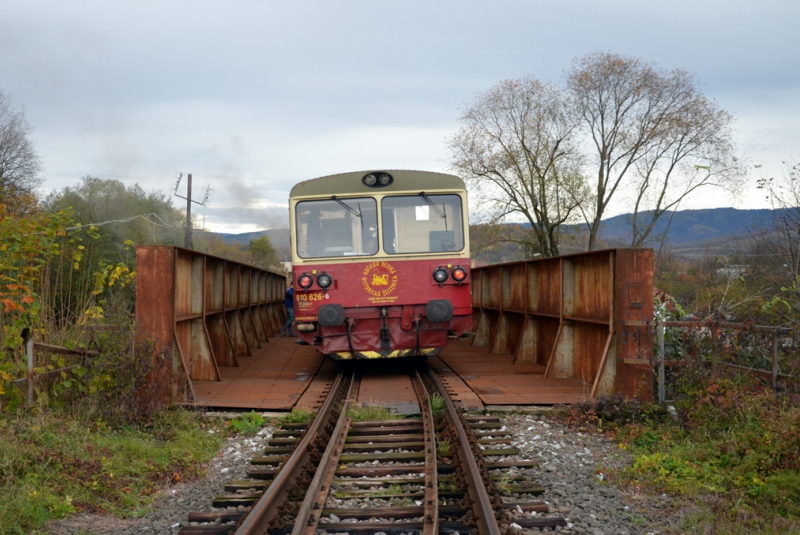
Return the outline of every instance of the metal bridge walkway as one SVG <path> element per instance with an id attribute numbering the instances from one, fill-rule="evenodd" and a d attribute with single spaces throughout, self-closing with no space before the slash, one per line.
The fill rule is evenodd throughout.
<path id="1" fill-rule="evenodd" d="M 192 381 L 196 401 L 192 405 L 208 407 L 271 410 L 291 410 L 309 386 L 323 361 L 323 356 L 311 347 L 297 345 L 294 338 L 275 337 L 258 349 L 253 350 L 250 357 L 236 356 L 239 367 L 219 366 L 220 381 Z"/>
<path id="2" fill-rule="evenodd" d="M 513 354 L 491 354 L 488 347 L 474 347 L 465 342 L 455 342 L 440 353 L 440 360 L 456 373 L 480 399 L 485 406 L 510 405 L 546 405 L 568 403 L 575 403 L 589 399 L 591 386 L 577 379 L 544 378 L 545 367 L 537 364 L 516 363 Z"/>
<path id="3" fill-rule="evenodd" d="M 278 337 L 271 339 L 249 357 L 237 357 L 238 367 L 219 367 L 221 381 L 192 381 L 195 397 L 194 406 L 236 409 L 274 410 L 285 411 L 297 406 L 308 409 L 312 408 L 313 401 L 301 400 L 318 372 L 335 368 L 332 362 L 326 362 L 325 370 L 321 370 L 325 358 L 311 347 L 296 345 L 293 338 Z M 493 405 L 543 405 L 578 402 L 588 398 L 589 387 L 576 379 L 543 379 L 544 367 L 531 364 L 514 364 L 514 356 L 506 354 L 489 354 L 488 348 L 472 347 L 463 342 L 450 345 L 439 355 L 428 360 L 438 372 L 452 371 L 448 379 L 449 386 L 466 408 L 474 410 Z"/>

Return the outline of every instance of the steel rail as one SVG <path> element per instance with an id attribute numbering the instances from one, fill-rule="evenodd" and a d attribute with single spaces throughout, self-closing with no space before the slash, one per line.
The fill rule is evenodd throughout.
<path id="1" fill-rule="evenodd" d="M 482 476 L 471 449 L 468 436 L 460 420 L 457 410 L 450 399 L 444 387 L 432 369 L 428 368 L 428 375 L 439 390 L 444 400 L 448 415 L 458 435 L 458 446 L 461 462 L 464 468 L 464 473 L 475 517 L 478 523 L 479 533 L 483 535 L 501 535 L 501 531 L 498 525 L 490 499 L 482 480 Z"/>
<path id="2" fill-rule="evenodd" d="M 359 391 L 357 382 L 353 376 L 346 400 L 328 445 L 323 455 L 301 506 L 297 514 L 291 535 L 313 535 L 316 531 L 339 461 L 344 449 L 351 422 L 351 418 L 347 414 L 353 400 L 354 392 Z"/>
<path id="3" fill-rule="evenodd" d="M 437 535 L 439 522 L 438 510 L 439 506 L 438 495 L 438 474 L 437 457 L 435 443 L 435 432 L 434 421 L 428 393 L 417 369 L 415 369 L 412 378 L 412 383 L 417 395 L 423 423 L 423 432 L 425 459 L 423 521 L 423 535 Z"/>
<path id="4" fill-rule="evenodd" d="M 340 372 L 335 379 L 328 396 L 313 422 L 309 426 L 305 434 L 285 464 L 282 470 L 278 473 L 261 498 L 252 508 L 250 512 L 236 531 L 235 535 L 252 535 L 266 533 L 271 522 L 287 495 L 290 481 L 299 475 L 309 456 L 309 447 L 318 434 L 321 426 L 326 422 L 334 405 L 334 401 L 343 381 L 343 373 Z"/>

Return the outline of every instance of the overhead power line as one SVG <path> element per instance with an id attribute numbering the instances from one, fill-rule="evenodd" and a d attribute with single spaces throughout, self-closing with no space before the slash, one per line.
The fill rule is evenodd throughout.
<path id="1" fill-rule="evenodd" d="M 211 192 L 210 184 L 207 188 L 202 202 L 192 200 L 192 175 L 190 172 L 187 176 L 187 193 L 186 197 L 177 194 L 183 174 L 180 173 L 176 182 L 174 195 L 187 201 L 186 217 L 185 238 L 184 246 L 189 249 L 193 249 L 192 239 L 191 208 L 192 202 L 203 207 L 208 200 Z"/>

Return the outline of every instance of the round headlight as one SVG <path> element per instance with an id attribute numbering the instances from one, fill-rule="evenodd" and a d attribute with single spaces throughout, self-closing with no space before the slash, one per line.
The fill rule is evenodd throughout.
<path id="1" fill-rule="evenodd" d="M 364 184 L 368 186 L 374 186 L 377 182 L 377 177 L 373 174 L 367 174 L 363 179 Z"/>
<path id="2" fill-rule="evenodd" d="M 445 269 L 441 267 L 437 267 L 432 274 L 434 281 L 441 285 L 446 281 L 448 277 L 448 273 Z"/>
<path id="3" fill-rule="evenodd" d="M 380 173 L 378 177 L 379 184 L 382 186 L 386 186 L 392 182 L 392 176 L 386 173 Z"/>
<path id="4" fill-rule="evenodd" d="M 332 279 L 330 275 L 324 272 L 317 275 L 317 283 L 321 288 L 325 289 L 329 287 L 332 283 Z"/>
<path id="5" fill-rule="evenodd" d="M 463 282 L 467 277 L 467 271 L 463 267 L 457 266 L 452 270 L 451 275 L 453 280 L 459 283 Z"/>
<path id="6" fill-rule="evenodd" d="M 313 283 L 313 280 L 311 276 L 305 273 L 298 278 L 298 285 L 303 289 L 307 289 L 311 287 Z"/>

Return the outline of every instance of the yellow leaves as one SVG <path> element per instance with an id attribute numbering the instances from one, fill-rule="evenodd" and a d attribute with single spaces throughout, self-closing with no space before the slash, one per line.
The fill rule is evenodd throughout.
<path id="1" fill-rule="evenodd" d="M 135 280 L 136 273 L 123 263 L 120 263 L 115 266 L 103 266 L 101 270 L 95 273 L 95 282 L 93 295 L 97 295 L 103 292 L 106 286 L 110 288 L 116 285 L 118 282 L 120 287 L 125 287 Z"/>
<path id="2" fill-rule="evenodd" d="M 102 306 L 91 306 L 86 309 L 80 322 L 82 324 L 102 321 L 104 318 L 104 312 Z"/>

